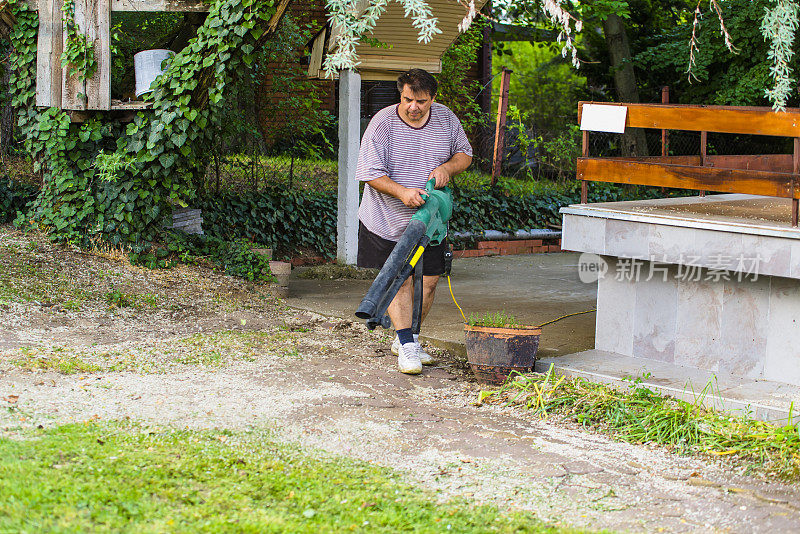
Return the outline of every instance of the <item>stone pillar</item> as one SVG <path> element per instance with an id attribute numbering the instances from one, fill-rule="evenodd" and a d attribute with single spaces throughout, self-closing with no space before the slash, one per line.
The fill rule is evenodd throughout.
<path id="1" fill-rule="evenodd" d="M 337 261 L 343 264 L 355 264 L 357 257 L 359 185 L 355 178 L 360 142 L 360 76 L 356 71 L 346 70 L 339 73 L 339 136 L 338 193 L 337 248 Z"/>

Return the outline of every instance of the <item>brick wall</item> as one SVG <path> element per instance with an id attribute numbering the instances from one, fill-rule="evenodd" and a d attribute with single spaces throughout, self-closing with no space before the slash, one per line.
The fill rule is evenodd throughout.
<path id="1" fill-rule="evenodd" d="M 305 78 L 307 59 L 303 59 L 304 44 L 296 52 L 297 61 L 284 63 L 274 62 L 267 65 L 265 74 L 261 81 L 261 92 L 256 96 L 258 109 L 263 110 L 267 108 L 280 109 L 281 102 L 285 101 L 287 95 L 274 87 L 274 82 L 276 77 L 284 78 L 288 73 L 294 72 L 298 78 Z M 290 17 L 301 27 L 309 26 L 313 34 L 319 31 L 327 21 L 324 0 L 314 0 L 310 1 L 292 1 L 285 15 Z M 265 140 L 268 144 L 276 141 L 275 133 L 280 131 L 286 121 L 292 121 L 291 113 L 282 113 L 274 115 L 261 112 L 259 116 L 259 120 Z M 317 96 L 322 100 L 321 109 L 335 112 L 335 87 L 332 80 L 316 80 L 312 82 L 316 89 Z M 302 95 L 308 95 L 310 91 L 303 91 Z"/>
<path id="2" fill-rule="evenodd" d="M 477 243 L 477 248 L 462 250 L 456 248 L 453 253 L 455 258 L 470 257 L 540 253 L 557 252 L 561 252 L 561 239 L 550 240 L 531 239 L 527 240 L 482 241 Z"/>

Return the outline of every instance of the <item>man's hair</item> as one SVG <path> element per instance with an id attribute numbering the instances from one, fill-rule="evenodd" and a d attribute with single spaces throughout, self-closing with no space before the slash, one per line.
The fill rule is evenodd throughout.
<path id="1" fill-rule="evenodd" d="M 404 86 L 408 85 L 410 89 L 413 93 L 423 92 L 427 92 L 432 98 L 436 96 L 438 88 L 438 84 L 435 78 L 429 73 L 422 69 L 415 68 L 407 71 L 400 75 L 397 80 L 397 84 L 398 92 L 402 93 Z"/>

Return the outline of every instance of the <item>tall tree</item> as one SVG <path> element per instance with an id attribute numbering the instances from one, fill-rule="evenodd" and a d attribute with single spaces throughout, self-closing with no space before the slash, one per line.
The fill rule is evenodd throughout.
<path id="1" fill-rule="evenodd" d="M 640 103 L 639 91 L 631 52 L 625 25 L 622 18 L 614 13 L 608 13 L 603 21 L 603 30 L 611 62 L 610 66 L 618 99 L 620 102 Z M 643 129 L 636 129 L 626 129 L 622 141 L 622 149 L 623 155 L 648 156 L 645 134 Z"/>

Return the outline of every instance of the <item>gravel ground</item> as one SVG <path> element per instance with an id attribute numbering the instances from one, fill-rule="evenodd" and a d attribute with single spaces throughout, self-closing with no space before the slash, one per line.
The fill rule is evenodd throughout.
<path id="1" fill-rule="evenodd" d="M 414 482 L 437 491 L 443 499 L 457 494 L 501 506 L 530 509 L 546 521 L 583 528 L 641 532 L 796 532 L 800 519 L 800 489 L 797 485 L 745 475 L 728 465 L 677 456 L 657 448 L 619 443 L 564 422 L 535 420 L 523 412 L 475 403 L 480 387 L 470 378 L 463 361 L 446 352 L 436 352 L 442 363 L 415 377 L 398 374 L 386 334 L 368 331 L 360 324 L 291 309 L 269 295 L 269 288 L 233 279 L 202 267 L 182 267 L 167 271 L 149 271 L 128 265 L 113 249 L 91 254 L 54 247 L 38 236 L 26 236 L 0 226 L 0 407 L 0 435 L 13 437 L 26 427 L 96 419 L 126 419 L 194 428 L 270 428 L 287 441 L 392 467 Z"/>

